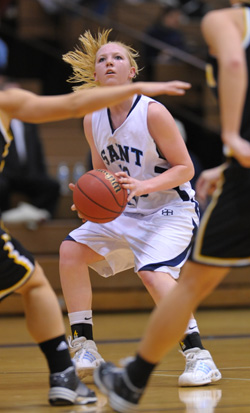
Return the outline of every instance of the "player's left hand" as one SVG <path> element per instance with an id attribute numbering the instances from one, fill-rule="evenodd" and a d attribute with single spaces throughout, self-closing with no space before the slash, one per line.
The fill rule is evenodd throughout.
<path id="1" fill-rule="evenodd" d="M 135 196 L 139 196 L 145 194 L 144 189 L 144 181 L 137 180 L 133 178 L 126 173 L 121 171 L 114 174 L 117 176 L 119 182 L 122 186 L 123 187 L 129 191 L 129 196 L 128 194 L 127 202 L 128 202 Z"/>

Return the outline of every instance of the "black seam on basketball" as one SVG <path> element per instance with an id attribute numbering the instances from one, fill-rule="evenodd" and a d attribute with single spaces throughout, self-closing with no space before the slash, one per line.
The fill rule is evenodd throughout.
<path id="1" fill-rule="evenodd" d="M 89 196 L 80 188 L 78 184 L 77 183 L 77 187 L 81 193 L 93 203 L 98 206 L 107 211 L 112 212 L 110 213 L 120 214 L 123 210 L 124 207 L 121 207 L 117 202 L 117 204 L 121 209 L 120 211 L 116 211 L 111 209 L 109 209 L 95 201 Z M 103 182 L 102 180 L 101 182 Z M 85 213 L 84 214 L 85 216 Z"/>
<path id="2" fill-rule="evenodd" d="M 124 205 L 120 205 L 120 204 L 115 197 L 115 196 L 112 191 L 109 187 L 105 182 L 106 181 L 104 181 L 94 174 L 93 175 L 90 171 L 86 173 L 88 174 L 86 175 L 90 175 L 98 180 L 103 183 L 106 188 L 108 189 L 112 196 L 115 201 L 119 207 L 123 209 L 124 207 Z M 122 186 L 121 189 L 122 190 L 123 190 Z M 119 183 L 118 184 L 121 186 Z M 79 186 L 78 188 L 80 189 Z"/>

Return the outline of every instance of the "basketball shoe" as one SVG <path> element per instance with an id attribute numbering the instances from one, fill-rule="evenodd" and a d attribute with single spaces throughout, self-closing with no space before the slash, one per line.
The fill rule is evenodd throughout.
<path id="1" fill-rule="evenodd" d="M 191 386 L 202 386 L 220 380 L 222 376 L 220 372 L 217 368 L 215 364 L 209 351 L 197 347 L 181 352 L 186 359 L 186 365 L 185 370 L 179 378 L 178 382 L 180 387 Z"/>
<path id="2" fill-rule="evenodd" d="M 77 371 L 78 376 L 82 379 L 90 375 L 91 377 L 93 374 L 93 370 L 105 361 L 98 352 L 95 342 L 91 340 L 87 340 L 85 337 L 80 337 L 73 339 L 69 335 L 68 340 L 69 350 L 73 361 Z"/>
<path id="3" fill-rule="evenodd" d="M 90 390 L 85 384 L 80 381 L 76 374 L 75 370 L 76 369 L 72 366 L 61 372 L 50 374 L 50 381 L 49 400 L 50 404 L 54 406 L 67 405 L 83 405 L 96 402 L 97 398 L 94 391 Z"/>
<path id="4" fill-rule="evenodd" d="M 95 383 L 100 390 L 103 394 L 107 395 L 109 402 L 110 406 L 117 412 L 124 413 L 132 413 L 137 412 L 139 408 L 138 404 L 140 399 L 143 395 L 144 389 L 140 389 L 134 386 L 131 382 L 127 374 L 126 368 L 120 368 L 116 367 L 113 363 L 107 362 L 109 363 L 102 363 L 94 372 L 94 379 Z"/>

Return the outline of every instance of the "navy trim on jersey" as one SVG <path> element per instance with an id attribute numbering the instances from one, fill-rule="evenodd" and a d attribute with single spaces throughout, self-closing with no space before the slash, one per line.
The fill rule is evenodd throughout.
<path id="1" fill-rule="evenodd" d="M 161 174 L 167 171 L 169 169 L 158 166 L 155 166 L 154 170 L 156 174 L 157 173 Z M 163 158 L 161 159 L 166 159 L 164 158 Z"/>
<path id="2" fill-rule="evenodd" d="M 133 110 L 140 100 L 142 96 L 143 95 L 137 95 L 137 96 L 131 108 L 126 117 L 127 119 L 128 117 Z M 111 116 L 110 110 L 111 109 L 107 108 L 107 111 L 109 122 L 111 129 L 112 133 L 116 132 L 115 131 L 115 129 L 113 128 Z"/>
<path id="3" fill-rule="evenodd" d="M 195 211 L 198 217 L 200 218 L 200 210 L 198 201 L 196 199 L 192 198 L 191 201 L 192 202 L 195 204 Z"/>
<path id="4" fill-rule="evenodd" d="M 65 242 L 67 240 L 77 242 L 69 235 L 67 235 L 64 240 Z"/>
<path id="5" fill-rule="evenodd" d="M 183 201 L 189 201 L 190 199 L 190 198 L 187 192 L 183 190 L 180 189 L 180 187 L 177 187 L 173 188 L 173 190 L 177 190 L 176 191 L 180 197 Z M 157 166 L 156 166 L 154 170 L 155 170 L 155 173 L 159 173 L 160 174 L 165 172 L 169 169 L 165 168 L 164 168 Z"/>
<path id="6" fill-rule="evenodd" d="M 175 267 L 183 261 L 184 261 L 188 254 L 191 246 L 191 244 L 189 244 L 189 245 L 180 255 L 176 257 L 171 260 L 169 260 L 153 264 L 149 264 L 139 269 L 139 271 L 153 271 L 157 270 L 157 268 L 164 266 L 168 266 Z"/>
<path id="7" fill-rule="evenodd" d="M 190 199 L 188 193 L 185 191 L 180 189 L 180 187 L 176 187 L 174 188 L 173 188 L 179 195 L 182 200 L 185 201 L 189 201 Z"/>

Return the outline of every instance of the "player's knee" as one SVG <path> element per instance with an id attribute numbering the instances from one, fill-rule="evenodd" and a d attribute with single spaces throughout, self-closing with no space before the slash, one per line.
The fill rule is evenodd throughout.
<path id="1" fill-rule="evenodd" d="M 60 247 L 59 253 L 60 259 L 60 266 L 73 266 L 78 265 L 78 264 L 81 259 L 82 262 L 83 257 L 80 252 L 80 248 L 79 244 L 73 241 L 63 241 Z"/>
<path id="2" fill-rule="evenodd" d="M 63 241 L 60 246 L 59 251 L 60 264 L 62 265 L 66 265 L 69 260 L 70 260 L 71 256 L 71 250 L 70 245 L 67 241 Z"/>

